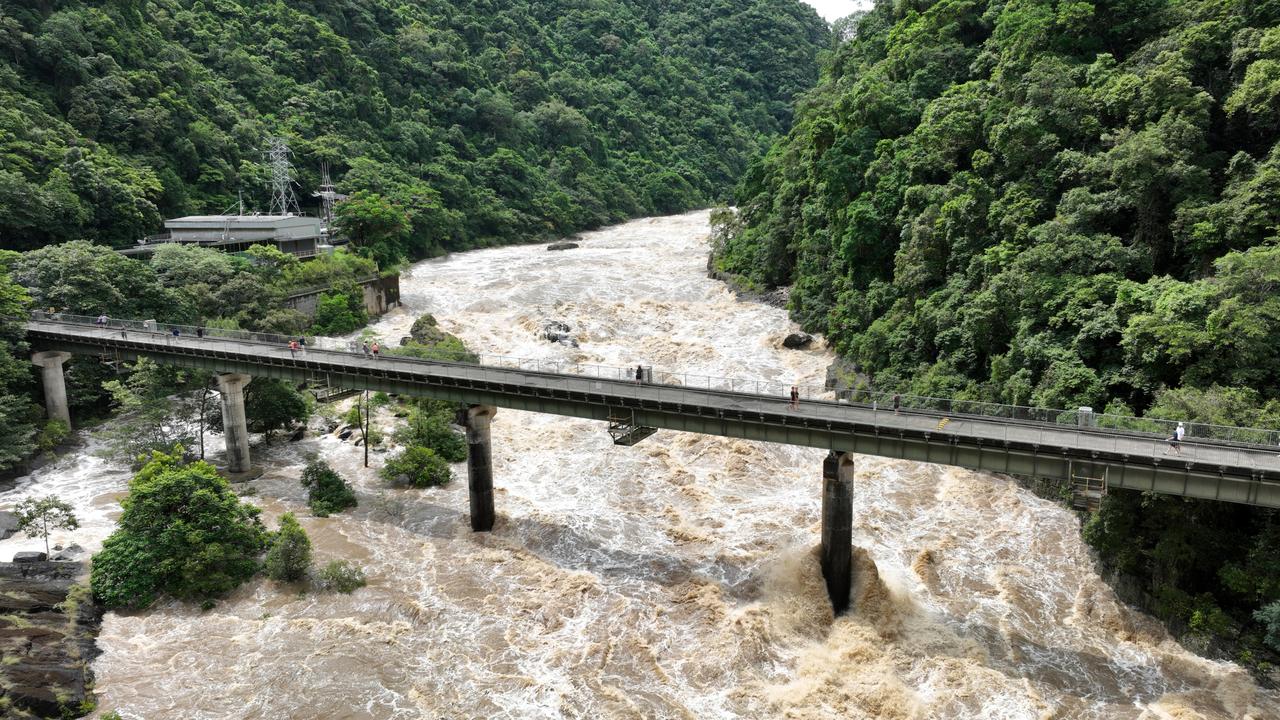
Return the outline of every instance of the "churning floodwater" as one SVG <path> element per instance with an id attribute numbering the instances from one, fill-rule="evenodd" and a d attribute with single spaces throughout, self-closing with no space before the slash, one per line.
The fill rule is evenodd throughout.
<path id="1" fill-rule="evenodd" d="M 255 461 L 266 469 L 253 497 L 271 526 L 283 510 L 300 514 L 320 560 L 352 557 L 368 568 L 369 586 L 349 596 L 306 593 L 259 579 L 208 611 L 171 602 L 141 614 L 107 614 L 95 668 L 101 705 L 132 718 L 660 718 L 1097 719 L 1280 718 L 1280 696 L 1259 689 L 1242 669 L 1184 651 L 1152 620 L 1122 605 L 1094 570 L 1072 513 L 997 476 L 870 457 L 859 458 L 854 513 L 858 574 L 852 614 L 833 621 L 817 564 L 822 451 L 663 431 L 632 448 L 613 446 L 601 423 L 499 410 L 492 429 L 498 523 L 490 535 L 469 532 L 464 466 L 448 489 L 386 491 L 362 459 L 362 450 L 331 437 L 254 447 Z M 636 221 L 583 236 L 580 249 L 548 253 L 542 245 L 478 251 L 417 264 L 401 279 L 404 305 L 374 326 L 387 343 L 396 344 L 419 314 L 429 311 L 477 352 L 616 365 L 641 363 L 701 374 L 820 384 L 830 357 L 826 352 L 785 350 L 779 340 L 794 328 L 782 310 L 738 300 L 705 274 L 708 213 Z M 95 550 L 110 529 L 129 471 L 84 451 L 43 469 L 0 498 L 0 505 L 53 491 L 74 502 L 87 526 L 71 538 Z M 328 519 L 310 518 L 298 479 L 306 454 L 319 453 L 357 486 L 361 507 Z M 579 348 L 540 339 L 547 321 L 568 323 Z M 1 553 L 35 545 L 17 538 L 0 542 Z"/>

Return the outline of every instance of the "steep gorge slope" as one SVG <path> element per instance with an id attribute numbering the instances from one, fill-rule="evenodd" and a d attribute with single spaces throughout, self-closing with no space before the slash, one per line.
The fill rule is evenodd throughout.
<path id="1" fill-rule="evenodd" d="M 411 254 L 420 255 L 590 227 L 637 214 L 681 210 L 724 196 L 746 166 L 789 122 L 792 97 L 817 80 L 816 52 L 828 44 L 828 27 L 810 8 L 794 0 L 680 0 L 658 4 L 631 0 L 563 0 L 498 3 L 485 0 L 326 0 L 304 3 L 221 0 L 45 0 L 35 3 L 0 1 L 0 249 L 26 249 L 81 237 L 120 246 L 157 230 L 162 216 L 226 210 L 243 190 L 250 206 L 265 210 L 263 140 L 277 134 L 290 137 L 304 195 L 316 187 L 320 163 L 329 162 L 344 190 L 371 189 L 389 196 L 412 213 Z"/>
<path id="2" fill-rule="evenodd" d="M 822 331 L 881 388 L 1052 407 L 1087 405 L 1114 413 L 1280 428 L 1280 253 L 1276 225 L 1280 215 L 1280 4 L 1251 0 L 884 0 L 854 25 L 815 89 L 799 105 L 795 127 L 747 175 L 738 192 L 739 217 L 721 236 L 718 267 L 762 286 L 793 284 L 792 311 L 808 328 Z M 1280 600 L 1280 523 L 1275 514 L 1226 505 L 1120 494 L 1090 524 L 1087 535 L 1114 569 L 1147 577 L 1148 605 L 1185 627 L 1259 648 L 1253 611 Z M 1280 650 L 1280 604 L 1272 604 L 1272 646 Z"/>

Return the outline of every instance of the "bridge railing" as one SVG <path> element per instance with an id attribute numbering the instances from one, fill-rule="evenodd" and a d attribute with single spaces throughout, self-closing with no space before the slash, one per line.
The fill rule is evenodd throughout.
<path id="1" fill-rule="evenodd" d="M 1010 420 L 1016 423 L 1110 431 L 1112 435 L 1142 437 L 1159 436 L 1159 442 L 1173 435 L 1179 421 L 956 399 L 913 395 L 863 389 L 833 390 L 821 385 L 790 383 L 783 381 L 725 377 L 645 367 L 644 384 L 674 386 L 690 389 L 787 398 L 793 385 L 803 401 L 858 406 L 893 412 L 895 397 L 902 412 L 960 418 L 966 416 Z M 310 349 L 358 355 L 364 354 L 360 342 L 326 337 L 300 336 L 110 318 L 99 324 L 99 318 L 64 313 L 32 312 L 32 320 L 60 322 L 134 332 L 195 337 L 268 344 L 286 348 L 292 340 L 303 340 Z M 533 358 L 431 348 L 424 354 L 410 354 L 400 347 L 382 346 L 383 353 L 401 360 L 471 364 L 535 372 L 622 381 L 635 381 L 635 366 L 615 366 L 546 358 Z M 1207 441 L 1270 447 L 1280 447 L 1280 431 L 1190 422 L 1184 422 L 1186 443 Z"/>

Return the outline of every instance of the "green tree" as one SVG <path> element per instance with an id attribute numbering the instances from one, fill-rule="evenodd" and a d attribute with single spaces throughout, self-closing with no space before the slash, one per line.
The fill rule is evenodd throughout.
<path id="1" fill-rule="evenodd" d="M 407 446 L 419 446 L 431 449 L 434 453 L 447 462 L 463 462 L 467 456 L 467 447 L 464 437 L 451 427 L 453 408 L 447 407 L 440 411 L 432 412 L 421 408 L 412 412 L 405 426 L 395 433 L 396 441 Z"/>
<path id="2" fill-rule="evenodd" d="M 52 308 L 62 312 L 90 316 L 106 313 L 111 316 L 135 319 L 146 318 L 164 321 L 186 321 L 182 303 L 174 302 L 174 296 L 165 290 L 154 270 L 145 263 L 124 257 L 108 248 L 82 241 L 75 241 L 29 251 L 12 262 L 12 278 L 28 290 L 34 307 L 41 310 Z"/>
<path id="3" fill-rule="evenodd" d="M 420 488 L 440 486 L 448 483 L 452 478 L 448 463 L 428 447 L 410 446 L 389 458 L 380 472 L 383 478 L 393 485 L 406 485 Z"/>
<path id="4" fill-rule="evenodd" d="M 246 425 L 251 432 L 262 433 L 269 438 L 277 431 L 298 423 L 305 422 L 312 410 L 312 402 L 289 381 L 259 377 L 254 379 L 244 388 Z M 205 418 L 208 428 L 218 432 L 225 431 L 219 404 L 209 404 Z"/>
<path id="5" fill-rule="evenodd" d="M 338 206 L 335 212 L 338 230 L 350 239 L 353 244 L 374 259 L 382 267 L 393 265 L 398 259 L 407 256 L 405 244 L 410 228 L 410 218 L 403 208 L 380 195 L 369 191 L 359 191 Z"/>
<path id="6" fill-rule="evenodd" d="M 74 512 L 74 508 L 68 503 L 55 496 L 49 496 L 40 499 L 30 498 L 24 500 L 16 506 L 17 529 L 33 537 L 43 538 L 46 548 L 46 555 L 50 553 L 48 538 L 51 531 L 56 529 L 75 530 L 80 526 Z"/>
<path id="7" fill-rule="evenodd" d="M 316 584 L 319 590 L 346 593 L 350 593 L 359 588 L 364 587 L 367 583 L 364 571 L 350 561 L 344 560 L 333 560 L 328 563 L 317 573 Z"/>
<path id="8" fill-rule="evenodd" d="M 1274 650 L 1280 653 L 1280 600 L 1258 610 L 1254 616 L 1257 621 L 1263 624 L 1266 629 L 1265 642 Z"/>
<path id="9" fill-rule="evenodd" d="M 93 557 L 91 583 L 95 596 L 107 607 L 146 608 L 164 593 L 186 600 L 210 600 L 231 591 L 258 571 L 258 558 L 265 546 L 266 533 L 258 517 L 260 510 L 239 500 L 226 482 L 211 465 L 201 461 L 185 464 L 181 461 L 181 447 L 168 454 L 155 451 L 129 483 L 129 495 L 122 500 L 122 512 L 117 529 L 106 540 L 101 551 Z"/>
<path id="10" fill-rule="evenodd" d="M 314 457 L 306 466 L 301 476 L 301 484 L 308 489 L 308 505 L 317 516 L 324 517 L 358 505 L 357 499 L 350 485 L 324 461 Z"/>
<path id="11" fill-rule="evenodd" d="M 364 326 L 368 321 L 368 316 L 364 306 L 362 293 L 353 283 L 351 288 L 322 293 L 317 300 L 317 305 L 311 328 L 312 332 L 321 335 L 339 335 L 351 332 Z"/>
<path id="12" fill-rule="evenodd" d="M 280 529 L 271 536 L 264 560 L 264 568 L 268 577 L 278 582 L 292 582 L 304 578 L 311 567 L 311 541 L 292 513 L 285 513 L 280 517 Z"/>
<path id="13" fill-rule="evenodd" d="M 200 407 L 200 399 L 196 391 L 209 383 L 210 374 L 158 364 L 147 358 L 142 358 L 127 369 L 129 374 L 122 380 L 111 380 L 103 384 L 112 399 L 113 407 L 120 415 L 96 433 L 105 441 L 105 449 L 110 455 L 120 458 L 136 459 L 155 451 L 163 451 L 177 444 L 188 445 L 194 441 Z"/>
<path id="14" fill-rule="evenodd" d="M 14 467 L 28 455 L 32 438 L 37 434 L 33 417 L 33 404 L 29 399 L 28 389 L 31 384 L 31 373 L 26 363 L 28 349 L 22 319 L 26 314 L 30 299 L 24 288 L 13 281 L 5 268 L 16 259 L 16 254 L 0 252 L 0 437 L 6 438 L 6 442 L 0 444 L 0 470 Z"/>

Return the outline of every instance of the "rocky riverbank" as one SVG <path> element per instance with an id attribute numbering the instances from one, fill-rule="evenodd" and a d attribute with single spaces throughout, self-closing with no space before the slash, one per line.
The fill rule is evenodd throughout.
<path id="1" fill-rule="evenodd" d="M 0 655 L 0 716 L 7 718 L 56 718 L 79 717 L 93 710 L 93 675 L 91 663 L 98 653 L 96 643 L 102 612 L 93 602 L 87 585 L 87 566 L 78 562 L 35 562 L 31 563 L 0 563 Z"/>

